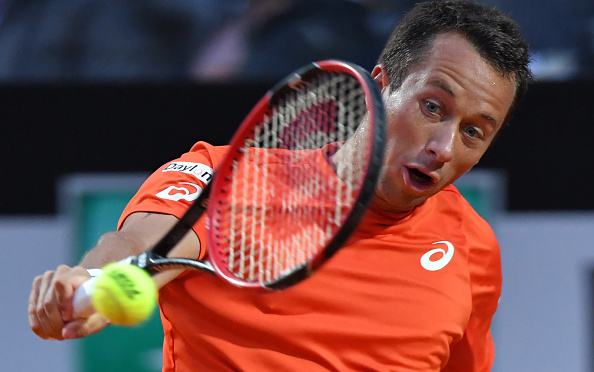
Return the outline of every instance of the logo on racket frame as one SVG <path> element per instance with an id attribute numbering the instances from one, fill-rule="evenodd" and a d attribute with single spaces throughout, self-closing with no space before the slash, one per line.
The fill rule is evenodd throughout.
<path id="1" fill-rule="evenodd" d="M 288 82 L 287 84 L 290 88 L 294 90 L 299 91 L 305 88 L 309 85 L 309 83 L 303 80 L 300 75 L 295 75 L 295 78 Z"/>

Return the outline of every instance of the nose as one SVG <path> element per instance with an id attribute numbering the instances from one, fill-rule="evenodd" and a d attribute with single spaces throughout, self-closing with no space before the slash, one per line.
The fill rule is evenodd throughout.
<path id="1" fill-rule="evenodd" d="M 439 127 L 435 127 L 431 134 L 426 146 L 426 152 L 432 156 L 437 161 L 444 163 L 451 161 L 453 154 L 454 143 L 457 131 L 456 130 L 457 126 L 452 124 L 448 124 L 446 125 L 440 125 Z"/>

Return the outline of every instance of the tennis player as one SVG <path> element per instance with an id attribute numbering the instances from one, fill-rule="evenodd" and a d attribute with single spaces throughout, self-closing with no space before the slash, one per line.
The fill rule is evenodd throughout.
<path id="1" fill-rule="evenodd" d="M 231 286 L 212 275 L 193 271 L 165 273 L 155 278 L 160 290 L 159 301 L 164 331 L 164 371 L 280 371 L 489 371 L 496 355 L 489 328 L 501 291 L 500 253 L 497 241 L 489 225 L 477 214 L 451 183 L 476 165 L 513 113 L 531 78 L 528 49 L 516 23 L 500 12 L 472 1 L 454 0 L 419 3 L 399 21 L 371 74 L 381 87 L 387 115 L 388 145 L 383 167 L 370 210 L 346 244 L 314 276 L 287 290 L 263 294 Z M 108 322 L 96 314 L 87 319 L 72 319 L 71 298 L 74 289 L 90 277 L 86 270 L 145 251 L 169 229 L 199 192 L 226 151 L 199 141 L 189 152 L 163 166 L 149 178 L 123 212 L 116 232 L 106 234 L 76 268 L 61 266 L 34 279 L 29 305 L 29 318 L 32 329 L 40 338 L 61 340 L 87 336 L 103 329 Z M 207 255 L 204 221 L 176 247 L 175 256 L 196 257 Z"/>

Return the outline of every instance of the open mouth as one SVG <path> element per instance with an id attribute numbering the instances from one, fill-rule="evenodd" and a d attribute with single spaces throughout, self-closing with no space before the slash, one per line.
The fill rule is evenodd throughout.
<path id="1" fill-rule="evenodd" d="M 433 184 L 433 179 L 428 175 L 414 168 L 408 168 L 410 176 L 411 181 L 412 181 L 417 184 L 423 186 L 428 186 Z"/>

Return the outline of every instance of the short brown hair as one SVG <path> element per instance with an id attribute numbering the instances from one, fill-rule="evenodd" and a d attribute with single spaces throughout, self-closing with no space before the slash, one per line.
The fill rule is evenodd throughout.
<path id="1" fill-rule="evenodd" d="M 391 89 L 398 89 L 413 66 L 420 64 L 425 60 L 437 35 L 450 32 L 459 33 L 472 43 L 477 51 L 490 65 L 504 76 L 515 79 L 516 88 L 513 102 L 503 124 L 508 122 L 519 102 L 526 92 L 533 75 L 528 67 L 530 61 L 528 44 L 519 31 L 519 26 L 516 22 L 496 8 L 491 8 L 471 0 L 447 0 L 445 1 L 429 1 L 418 4 L 399 21 L 388 40 L 377 62 L 384 65 L 390 80 Z"/>

